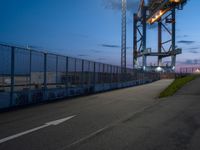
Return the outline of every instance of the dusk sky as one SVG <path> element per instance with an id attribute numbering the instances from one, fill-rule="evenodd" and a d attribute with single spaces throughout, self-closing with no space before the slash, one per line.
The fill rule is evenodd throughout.
<path id="1" fill-rule="evenodd" d="M 113 64 L 120 65 L 121 37 L 121 15 L 120 0 L 0 0 L 0 17 L 1 21 L 0 28 L 0 42 L 24 46 L 28 45 L 38 49 L 46 50 L 57 53 L 75 57 Z M 199 12 L 200 0 L 190 0 L 183 10 L 177 12 L 177 46 L 183 48 L 183 54 L 177 57 L 178 64 L 200 64 L 200 16 Z M 132 64 L 133 31 L 132 26 L 133 26 L 132 15 L 137 7 L 137 0 L 128 0 L 127 25 L 127 48 L 128 66 Z M 156 47 L 156 41 L 154 37 L 157 33 L 153 30 L 148 32 L 148 46 Z"/>

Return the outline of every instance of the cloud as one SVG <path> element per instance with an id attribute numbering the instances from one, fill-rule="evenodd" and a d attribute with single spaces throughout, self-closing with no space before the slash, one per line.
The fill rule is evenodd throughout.
<path id="1" fill-rule="evenodd" d="M 101 60 L 106 60 L 106 58 L 99 58 L 96 60 L 103 61 Z"/>
<path id="2" fill-rule="evenodd" d="M 172 61 L 163 61 L 163 63 L 168 64 L 172 63 L 170 62 Z"/>
<path id="3" fill-rule="evenodd" d="M 189 35 L 183 35 L 183 37 L 189 37 Z"/>
<path id="4" fill-rule="evenodd" d="M 192 47 L 194 48 L 190 48 L 190 50 L 195 50 L 200 49 L 200 47 Z"/>
<path id="5" fill-rule="evenodd" d="M 177 38 L 185 38 L 189 37 L 189 35 L 178 35 Z"/>
<path id="6" fill-rule="evenodd" d="M 92 52 L 97 53 L 101 53 L 101 51 L 99 50 L 91 49 Z"/>
<path id="7" fill-rule="evenodd" d="M 105 44 L 101 44 L 102 47 L 111 48 L 120 48 L 120 46 L 118 45 Z"/>
<path id="8" fill-rule="evenodd" d="M 121 46 L 120 45 L 106 44 L 100 44 L 101 47 L 108 48 L 121 48 Z M 128 50 L 132 50 L 132 47 L 131 46 L 127 46 L 126 49 Z"/>
<path id="9" fill-rule="evenodd" d="M 200 65 L 200 59 L 188 59 L 184 61 L 180 61 L 179 64 L 184 65 Z"/>
<path id="10" fill-rule="evenodd" d="M 189 52 L 195 54 L 196 54 L 200 53 L 200 51 L 197 50 L 200 50 L 200 47 L 191 47 L 193 48 L 189 48 Z"/>
<path id="11" fill-rule="evenodd" d="M 80 57 L 89 57 L 89 55 L 81 54 L 77 55 Z"/>
<path id="12" fill-rule="evenodd" d="M 200 64 L 200 59 L 188 59 L 187 61 L 186 59 L 186 64 Z"/>
<path id="13" fill-rule="evenodd" d="M 102 0 L 104 8 L 107 9 L 117 10 L 121 11 L 121 0 Z M 136 12 L 137 8 L 138 10 L 139 0 L 127 0 L 127 11 L 132 12 L 130 13 Z"/>
<path id="14" fill-rule="evenodd" d="M 187 44 L 187 45 L 195 43 L 195 41 L 184 40 L 180 40 L 179 42 L 178 40 L 178 43 L 183 44 Z"/>
<path id="15" fill-rule="evenodd" d="M 200 53 L 200 52 L 195 50 L 191 50 L 188 52 L 195 54 L 196 54 Z"/>
<path id="16" fill-rule="evenodd" d="M 127 16 L 127 24 L 131 24 L 133 23 L 133 19 L 132 17 L 133 13 L 137 13 L 140 1 L 141 0 L 127 0 L 127 12 L 131 13 L 129 14 L 131 15 Z M 122 3 L 121 5 L 121 0 L 102 0 L 104 8 L 107 9 L 115 10 L 117 11 L 121 11 Z M 150 29 L 155 29 L 157 26 L 157 24 L 149 25 L 148 23 L 147 26 Z"/>

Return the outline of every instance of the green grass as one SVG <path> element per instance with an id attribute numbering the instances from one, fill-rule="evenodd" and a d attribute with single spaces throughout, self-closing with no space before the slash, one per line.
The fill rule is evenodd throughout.
<path id="1" fill-rule="evenodd" d="M 161 94 L 160 92 L 159 98 L 163 98 L 165 97 L 172 96 L 181 88 L 186 84 L 191 81 L 197 78 L 197 75 L 191 75 L 189 76 L 188 76 L 180 78 L 175 79 L 172 84 L 167 87 Z"/>

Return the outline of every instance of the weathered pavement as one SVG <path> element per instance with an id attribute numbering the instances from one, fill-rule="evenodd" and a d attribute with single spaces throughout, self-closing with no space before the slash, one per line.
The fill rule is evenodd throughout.
<path id="1" fill-rule="evenodd" d="M 126 150 L 199 150 L 200 148 L 200 78 L 188 84 L 178 92 L 175 96 L 168 98 L 163 99 L 157 104 L 150 107 L 139 113 L 116 124 L 111 127 L 106 131 L 102 133 L 97 136 L 79 144 L 72 146 L 71 149 L 76 150 L 87 150 L 85 149 L 106 150 L 113 149 L 121 150 L 125 149 Z"/>
<path id="2" fill-rule="evenodd" d="M 159 100 L 155 98 L 165 87 L 171 83 L 171 80 L 162 80 L 151 84 L 94 95 L 75 99 L 71 101 L 64 101 L 11 112 L 4 113 L 0 114 L 0 141 L 5 138 L 38 127 L 55 120 L 64 118 L 75 115 L 75 117 L 68 120 L 57 125 L 52 125 L 16 138 L 0 143 L 0 149 L 11 150 L 20 150 L 24 149 L 33 150 L 58 150 L 56 149 L 63 150 L 67 149 L 78 150 L 121 150 L 125 149 L 129 150 L 171 150 L 200 149 L 200 94 L 200 78 L 190 83 L 178 92 L 175 96 Z"/>

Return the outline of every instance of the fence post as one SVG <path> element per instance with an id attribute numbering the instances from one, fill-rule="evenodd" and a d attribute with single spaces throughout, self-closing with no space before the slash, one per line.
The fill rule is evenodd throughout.
<path id="1" fill-rule="evenodd" d="M 105 88 L 105 65 L 103 63 L 103 79 L 102 77 L 103 83 L 103 91 Z"/>
<path id="2" fill-rule="evenodd" d="M 117 69 L 117 88 L 119 88 L 119 81 L 120 83 L 119 76 L 119 72 L 120 70 L 118 66 Z"/>
<path id="3" fill-rule="evenodd" d="M 11 47 L 11 85 L 10 100 L 10 106 L 11 108 L 13 104 L 14 94 L 14 86 L 15 82 L 14 84 L 15 69 L 15 48 L 13 47 Z"/>
<path id="4" fill-rule="evenodd" d="M 96 62 L 94 62 L 94 66 L 93 75 L 93 84 L 95 90 L 96 80 Z"/>
<path id="5" fill-rule="evenodd" d="M 29 82 L 29 101 L 30 103 L 32 99 L 31 98 L 32 84 L 32 75 L 31 77 L 32 67 L 31 69 L 32 65 L 32 50 L 30 50 L 30 56 L 29 69 L 29 75 L 30 73 Z"/>
<path id="6" fill-rule="evenodd" d="M 75 80 L 74 83 L 77 90 L 77 58 L 75 58 L 75 66 L 74 77 L 75 77 L 74 80 Z"/>
<path id="7" fill-rule="evenodd" d="M 112 79 L 113 71 L 113 67 L 114 66 L 110 65 L 110 84 L 112 84 Z"/>
<path id="8" fill-rule="evenodd" d="M 56 55 L 56 87 L 57 89 L 58 81 L 58 55 Z"/>
<path id="9" fill-rule="evenodd" d="M 84 60 L 82 60 L 82 64 L 81 73 L 81 86 L 84 90 L 84 81 L 83 83 L 84 79 Z"/>
<path id="10" fill-rule="evenodd" d="M 44 100 L 46 100 L 47 94 L 46 96 L 47 84 L 47 77 L 46 79 L 47 75 L 47 53 L 44 53 Z"/>
<path id="11" fill-rule="evenodd" d="M 69 95 L 68 90 L 68 57 L 66 57 L 66 72 L 65 77 L 66 75 L 66 82 L 65 80 L 66 84 L 65 82 L 66 85 L 65 85 L 67 93 L 67 97 Z"/>

